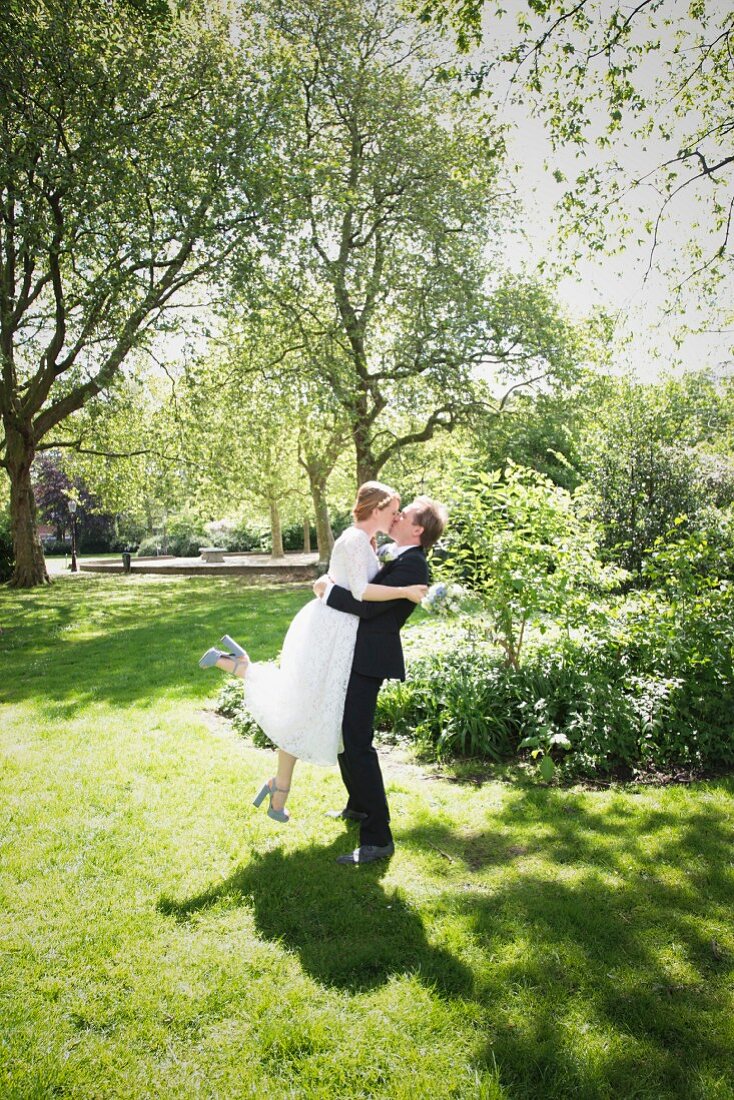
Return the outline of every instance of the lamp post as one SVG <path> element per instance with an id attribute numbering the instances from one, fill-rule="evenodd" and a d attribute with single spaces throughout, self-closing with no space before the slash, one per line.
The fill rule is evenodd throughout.
<path id="1" fill-rule="evenodd" d="M 78 565 L 76 555 L 76 513 L 78 505 L 76 500 L 71 499 L 68 506 L 71 517 L 71 572 L 75 573 L 78 572 Z"/>

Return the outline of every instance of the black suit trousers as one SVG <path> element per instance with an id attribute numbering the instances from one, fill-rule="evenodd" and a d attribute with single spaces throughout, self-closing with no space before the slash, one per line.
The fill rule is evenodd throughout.
<path id="1" fill-rule="evenodd" d="M 345 750 L 338 757 L 342 778 L 348 792 L 347 809 L 368 814 L 360 827 L 360 845 L 386 846 L 393 840 L 389 825 L 389 811 L 377 753 L 373 745 L 375 709 L 382 680 L 352 672 L 347 689 L 342 730 Z"/>

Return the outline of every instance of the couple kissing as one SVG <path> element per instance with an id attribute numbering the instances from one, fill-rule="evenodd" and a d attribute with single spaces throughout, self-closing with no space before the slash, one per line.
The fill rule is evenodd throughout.
<path id="1" fill-rule="evenodd" d="M 267 814 L 283 824 L 290 819 L 285 805 L 297 759 L 321 765 L 338 764 L 347 793 L 345 808 L 331 815 L 359 825 L 359 847 L 336 859 L 339 864 L 359 864 L 387 858 L 394 852 L 389 811 L 379 760 L 374 745 L 374 719 L 379 691 L 384 680 L 406 678 L 400 630 L 427 590 L 429 574 L 426 553 L 443 533 L 447 517 L 445 508 L 427 497 L 420 496 L 401 510 L 399 493 L 380 482 L 370 481 L 360 486 L 352 512 L 353 523 L 334 543 L 327 575 L 314 582 L 315 598 L 296 614 L 285 637 L 279 663 L 250 661 L 245 650 L 226 634 L 220 643 L 225 649 L 209 649 L 199 662 L 202 667 L 216 666 L 243 678 L 245 706 L 278 750 L 277 774 L 265 783 L 254 800 L 256 807 L 268 799 Z M 376 536 L 381 533 L 393 540 L 376 552 Z"/>

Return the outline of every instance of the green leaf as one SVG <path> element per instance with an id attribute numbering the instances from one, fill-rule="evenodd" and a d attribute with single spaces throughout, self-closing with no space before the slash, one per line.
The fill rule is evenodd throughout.
<path id="1" fill-rule="evenodd" d="M 543 779 L 548 782 L 552 779 L 556 771 L 556 767 L 550 756 L 545 755 L 539 765 L 539 772 Z"/>

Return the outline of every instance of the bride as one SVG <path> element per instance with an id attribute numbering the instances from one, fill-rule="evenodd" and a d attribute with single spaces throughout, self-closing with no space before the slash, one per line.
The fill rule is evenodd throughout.
<path id="1" fill-rule="evenodd" d="M 209 649 L 198 663 L 203 667 L 217 666 L 243 678 L 245 706 L 278 750 L 277 775 L 264 784 L 253 802 L 257 806 L 269 797 L 268 816 L 284 823 L 290 819 L 284 807 L 297 758 L 320 765 L 335 764 L 342 746 L 341 730 L 346 691 L 354 653 L 359 617 L 334 610 L 317 598 L 303 607 L 292 621 L 283 644 L 279 666 L 271 662 L 250 662 L 245 651 L 226 634 L 222 640 L 228 651 Z M 382 483 L 371 481 L 360 486 L 352 513 L 355 522 L 335 541 L 329 565 L 329 579 L 350 590 L 355 599 L 379 602 L 403 598 L 418 603 L 426 593 L 426 586 L 391 587 L 369 583 L 380 567 L 373 543 L 378 532 L 388 534 L 399 512 L 399 494 Z"/>

